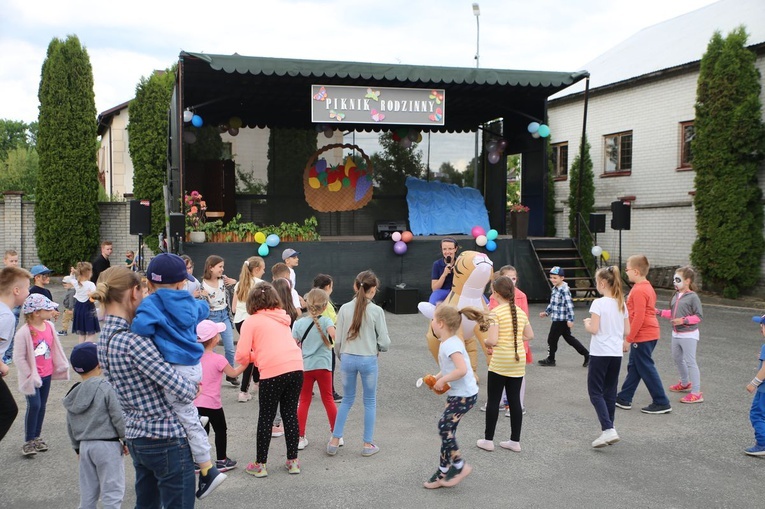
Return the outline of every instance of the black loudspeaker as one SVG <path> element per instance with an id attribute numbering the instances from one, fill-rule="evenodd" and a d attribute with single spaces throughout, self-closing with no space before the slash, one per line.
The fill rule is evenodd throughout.
<path id="1" fill-rule="evenodd" d="M 589 228 L 591 233 L 604 233 L 606 230 L 606 214 L 592 213 L 589 216 Z"/>
<path id="2" fill-rule="evenodd" d="M 395 314 L 414 314 L 418 313 L 419 291 L 415 288 L 411 288 L 407 287 L 403 288 L 392 287 L 388 287 L 386 296 L 388 303 L 387 310 Z"/>
<path id="3" fill-rule="evenodd" d="M 611 203 L 612 218 L 611 223 L 611 228 L 615 230 L 630 230 L 631 222 L 631 206 L 621 201 L 615 201 Z"/>
<path id="4" fill-rule="evenodd" d="M 180 237 L 185 236 L 185 219 L 184 214 L 180 213 L 170 213 L 169 220 L 170 229 L 170 233 L 171 237 Z"/>
<path id="5" fill-rule="evenodd" d="M 132 235 L 151 235 L 151 211 L 150 202 L 147 200 L 130 200 L 130 210 L 129 233 Z"/>
<path id="6" fill-rule="evenodd" d="M 397 231 L 402 232 L 408 229 L 406 220 L 383 220 L 375 222 L 375 227 L 374 236 L 376 240 L 390 240 L 392 234 Z"/>

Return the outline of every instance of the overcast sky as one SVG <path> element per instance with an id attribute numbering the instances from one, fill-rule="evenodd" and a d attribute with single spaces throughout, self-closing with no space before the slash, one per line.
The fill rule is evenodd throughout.
<path id="1" fill-rule="evenodd" d="M 192 0 L 133 0 L 125 2 L 96 2 L 80 0 L 0 0 L 0 118 L 30 122 L 37 119 L 40 72 L 50 39 L 75 34 L 88 51 L 93 68 L 97 112 L 101 112 L 132 98 L 139 79 L 157 69 L 165 69 L 175 62 L 181 50 L 219 54 L 392 63 L 471 67 L 476 65 L 476 21 L 470 0 L 390 0 L 374 2 L 343 0 L 300 1 L 286 0 L 231 0 L 220 2 Z M 707 5 L 715 0 L 642 0 L 638 2 L 607 0 L 482 0 L 480 4 L 480 68 L 579 71 L 588 62 L 641 29 Z"/>

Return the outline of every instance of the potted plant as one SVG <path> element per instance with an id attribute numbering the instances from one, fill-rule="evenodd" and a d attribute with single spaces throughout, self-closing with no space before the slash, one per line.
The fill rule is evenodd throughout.
<path id="1" fill-rule="evenodd" d="M 193 191 L 184 197 L 185 205 L 189 207 L 185 217 L 185 229 L 188 234 L 188 240 L 197 243 L 205 242 L 205 228 L 207 206 L 201 194 L 197 191 Z"/>
<path id="2" fill-rule="evenodd" d="M 529 214 L 530 208 L 519 203 L 508 206 L 508 209 L 510 217 L 509 223 L 513 239 L 526 239 L 528 234 Z"/>

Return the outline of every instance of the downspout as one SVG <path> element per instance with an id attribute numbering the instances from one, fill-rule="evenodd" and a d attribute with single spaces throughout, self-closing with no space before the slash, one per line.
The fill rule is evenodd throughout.
<path id="1" fill-rule="evenodd" d="M 109 131 L 109 190 L 109 197 L 113 196 L 113 146 L 112 131 L 112 127 L 110 124 Z"/>
<path id="2" fill-rule="evenodd" d="M 581 191 L 583 172 L 583 168 L 585 160 L 585 143 L 588 108 L 588 96 L 589 90 L 590 78 L 588 75 L 585 79 L 584 106 L 583 116 L 582 135 L 580 146 L 580 157 L 579 178 L 577 188 L 577 201 L 575 226 L 576 224 L 575 233 L 576 233 L 577 245 L 579 244 L 580 231 L 579 218 L 581 211 Z"/>

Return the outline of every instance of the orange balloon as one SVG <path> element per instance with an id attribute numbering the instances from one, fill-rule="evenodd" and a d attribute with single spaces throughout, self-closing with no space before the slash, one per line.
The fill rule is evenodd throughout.
<path id="1" fill-rule="evenodd" d="M 403 242 L 408 243 L 413 240 L 413 234 L 409 231 L 404 231 L 401 235 L 401 239 Z"/>

